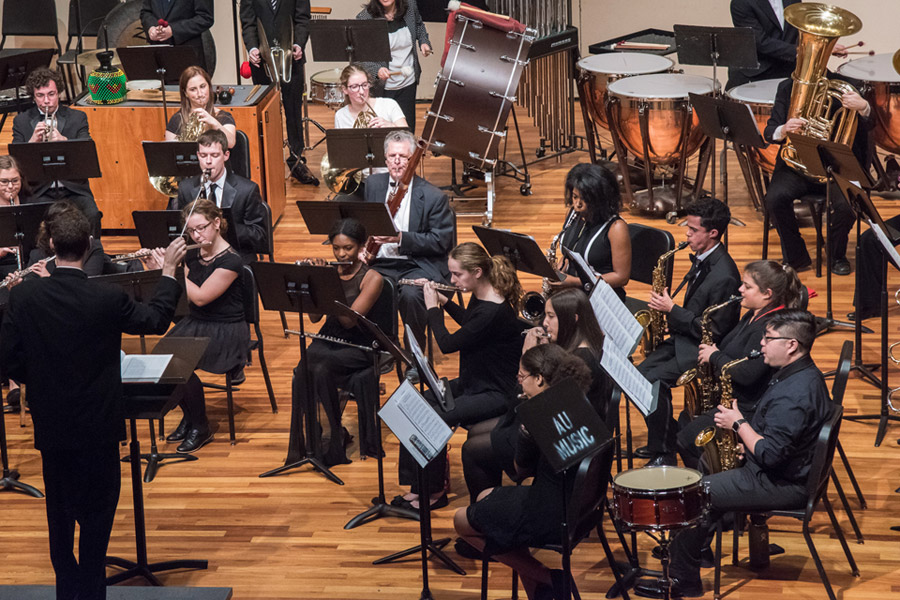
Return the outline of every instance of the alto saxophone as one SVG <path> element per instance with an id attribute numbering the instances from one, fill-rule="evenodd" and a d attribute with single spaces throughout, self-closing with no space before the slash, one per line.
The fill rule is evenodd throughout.
<path id="1" fill-rule="evenodd" d="M 695 439 L 695 446 L 704 448 L 710 474 L 732 469 L 737 466 L 738 456 L 737 446 L 738 446 L 737 434 L 731 430 L 720 429 L 715 427 L 707 427 L 698 434 Z M 755 359 L 761 356 L 760 350 L 753 350 L 747 356 L 729 362 L 722 367 L 719 380 L 719 403 L 728 408 L 732 408 L 733 396 L 733 387 L 731 371 L 734 367 L 746 361 Z"/>
<path id="2" fill-rule="evenodd" d="M 706 362 L 684 372 L 677 380 L 676 386 L 685 386 L 684 395 L 684 405 L 689 414 L 697 416 L 716 407 L 715 400 L 716 396 L 715 383 L 710 363 Z M 726 301 L 706 308 L 702 313 L 700 322 L 701 334 L 700 345 L 713 345 L 712 317 L 713 313 L 735 302 L 742 300 L 742 295 L 732 295 Z"/>
<path id="3" fill-rule="evenodd" d="M 542 320 L 545 312 L 546 301 L 549 297 L 552 291 L 549 280 L 546 276 L 542 281 L 542 289 L 540 293 L 534 291 L 528 292 L 523 296 L 521 304 L 522 307 L 521 312 L 523 319 L 535 323 Z M 558 247 L 564 234 L 578 215 L 574 209 L 570 209 L 563 227 L 561 231 L 553 237 L 546 253 L 546 260 L 556 268 Z"/>
<path id="4" fill-rule="evenodd" d="M 634 316 L 645 329 L 645 333 L 643 337 L 643 352 L 646 356 L 661 344 L 665 335 L 665 321 L 664 314 L 660 311 L 648 308 L 649 309 L 637 311 Z M 682 241 L 672 250 L 668 251 L 660 256 L 653 270 L 651 281 L 652 291 L 657 294 L 662 294 L 666 286 L 666 266 L 671 257 L 677 252 L 689 246 L 687 241 Z"/>

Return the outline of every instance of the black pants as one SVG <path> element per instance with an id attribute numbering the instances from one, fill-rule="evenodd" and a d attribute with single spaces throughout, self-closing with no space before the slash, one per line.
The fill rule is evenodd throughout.
<path id="1" fill-rule="evenodd" d="M 860 251 L 857 261 L 857 276 L 859 280 L 859 294 L 855 299 L 855 306 L 863 319 L 880 315 L 880 306 L 881 294 L 885 284 L 882 275 L 882 247 L 872 230 L 865 230 L 859 239 Z M 900 229 L 900 214 L 885 221 L 885 224 L 895 229 Z"/>
<path id="2" fill-rule="evenodd" d="M 709 531 L 725 513 L 736 511 L 747 512 L 762 512 L 777 509 L 792 509 L 802 507 L 806 499 L 805 486 L 772 479 L 754 463 L 750 462 L 743 467 L 704 477 L 709 486 L 710 507 L 709 520 L 697 527 L 686 529 L 675 535 L 670 546 L 671 556 L 670 574 L 685 584 L 700 583 L 700 554 L 709 536 Z"/>
<path id="3" fill-rule="evenodd" d="M 704 472 L 701 468 L 700 460 L 704 453 L 704 449 L 697 446 L 695 442 L 698 435 L 709 427 L 715 428 L 714 415 L 718 412 L 717 408 L 692 418 L 684 410 L 678 419 L 677 449 L 685 467 L 698 469 Z M 739 403 L 738 407 L 746 421 L 752 421 L 754 413 L 754 406 L 744 406 Z"/>
<path id="4" fill-rule="evenodd" d="M 326 465 L 346 464 L 350 462 L 346 455 L 343 440 L 342 411 L 338 391 L 339 386 L 354 396 L 358 406 L 360 449 L 361 455 L 377 456 L 378 446 L 378 433 L 375 423 L 375 413 L 378 395 L 374 370 L 371 356 L 360 349 L 340 345 L 320 340 L 314 340 L 307 349 L 311 393 L 323 408 L 328 421 L 330 440 L 327 448 L 321 458 Z M 298 416 L 306 414 L 308 405 L 306 391 L 305 369 L 301 363 L 295 368 L 292 389 L 292 406 L 296 407 Z M 301 420 L 292 417 L 292 436 L 297 436 L 293 428 L 301 426 Z M 318 418 L 313 422 L 318 427 Z"/>
<path id="5" fill-rule="evenodd" d="M 766 208 L 770 219 L 779 234 L 784 262 L 796 268 L 810 264 L 811 260 L 799 228 L 793 205 L 794 200 L 808 194 L 825 194 L 825 186 L 811 178 L 802 175 L 784 163 L 779 161 L 773 173 L 770 185 L 765 197 Z M 831 192 L 832 210 L 829 219 L 830 231 L 825 234 L 828 242 L 833 260 L 845 258 L 849 233 L 855 221 L 855 215 L 836 186 Z"/>
<path id="6" fill-rule="evenodd" d="M 292 153 L 298 157 L 302 156 L 305 144 L 302 129 L 302 97 L 305 87 L 305 70 L 303 61 L 292 61 L 291 81 L 287 83 L 281 82 L 281 93 L 285 116 L 289 147 Z M 250 63 L 252 83 L 266 85 L 272 83 L 262 65 L 256 66 Z M 288 167 L 294 167 L 290 163 Z"/>
<path id="7" fill-rule="evenodd" d="M 406 87 L 397 89 L 385 89 L 382 96 L 393 99 L 398 103 L 406 119 L 410 131 L 415 133 L 417 124 L 416 119 L 416 109 L 415 109 L 417 90 L 417 84 L 414 83 Z"/>
<path id="8" fill-rule="evenodd" d="M 414 279 L 423 278 L 430 279 L 431 275 L 421 268 L 413 259 L 379 259 L 371 266 L 383 276 L 391 278 L 398 289 L 398 310 L 404 324 L 410 327 L 420 347 L 425 350 L 426 336 L 427 314 L 422 287 L 405 285 L 396 285 L 399 279 Z"/>
<path id="9" fill-rule="evenodd" d="M 71 190 L 63 187 L 49 188 L 39 196 L 34 196 L 31 202 L 55 202 L 61 200 L 68 200 L 77 206 L 82 212 L 91 224 L 92 234 L 96 239 L 100 239 L 101 227 L 101 214 L 97 206 L 94 198 L 90 192 L 85 193 Z"/>
<path id="10" fill-rule="evenodd" d="M 198 429 L 202 431 L 209 431 L 209 424 L 205 404 L 205 395 L 202 383 L 196 373 L 192 373 L 188 381 L 181 388 L 182 397 L 178 404 L 182 410 L 184 419 L 188 425 L 188 432 L 192 429 Z"/>
<path id="11" fill-rule="evenodd" d="M 676 448 L 676 441 L 677 425 L 673 417 L 673 412 L 671 388 L 683 372 L 676 361 L 674 340 L 669 338 L 654 350 L 637 368 L 651 382 L 660 381 L 658 402 L 656 410 L 645 418 L 648 430 L 648 446 L 651 452 L 658 454 L 674 453 Z M 693 362 L 692 367 L 696 362 L 696 351 L 692 355 Z"/>
<path id="12" fill-rule="evenodd" d="M 41 452 L 42 458 L 51 560 L 56 576 L 56 600 L 102 600 L 106 599 L 105 564 L 106 554 L 119 496 L 121 482 L 118 443 L 109 443 L 100 447 Z M 80 526 L 79 555 L 77 561 L 73 552 L 75 523 Z"/>

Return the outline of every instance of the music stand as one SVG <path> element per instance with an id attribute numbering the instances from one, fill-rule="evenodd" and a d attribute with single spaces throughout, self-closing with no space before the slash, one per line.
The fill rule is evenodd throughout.
<path id="1" fill-rule="evenodd" d="M 388 503 L 385 496 L 384 483 L 382 432 L 382 421 L 376 408 L 375 415 L 375 426 L 378 433 L 377 460 L 378 484 L 378 495 L 372 499 L 372 506 L 354 517 L 344 527 L 345 531 L 384 517 L 397 517 L 418 520 L 419 516 L 418 512 L 402 507 L 397 507 Z M 376 324 L 343 303 L 337 302 L 335 306 L 338 315 L 353 318 L 361 328 L 369 332 L 374 338 L 371 349 L 367 350 L 372 357 L 374 372 L 376 376 L 376 398 L 378 394 L 379 356 L 386 353 L 390 355 L 400 364 L 409 366 L 411 361 L 399 346 Z"/>
<path id="2" fill-rule="evenodd" d="M 717 66 L 748 69 L 758 67 L 755 38 L 752 28 L 718 27 L 683 25 L 674 25 L 675 38 L 678 61 L 683 65 L 713 66 L 714 97 L 720 96 L 720 89 L 717 77 Z M 716 156 L 715 137 L 712 138 L 711 165 L 711 196 L 716 197 Z"/>
<path id="3" fill-rule="evenodd" d="M 263 262 L 256 261 L 250 264 L 256 279 L 263 305 L 266 310 L 299 313 L 300 364 L 304 372 L 306 403 L 306 444 L 300 424 L 302 411 L 299 398 L 292 398 L 291 433 L 287 457 L 283 466 L 262 473 L 259 477 L 275 476 L 289 470 L 309 464 L 336 484 L 344 485 L 343 481 L 319 460 L 319 431 L 317 415 L 318 400 L 312 393 L 304 325 L 304 314 L 331 315 L 335 313 L 335 302 L 347 303 L 336 268 L 329 267 Z M 297 445 L 304 446 L 302 456 L 295 446 L 294 439 L 298 441 Z M 339 435 L 338 431 L 331 435 Z"/>
<path id="4" fill-rule="evenodd" d="M 0 50 L 0 89 L 15 88 L 16 96 L 15 112 L 22 112 L 25 108 L 25 101 L 30 102 L 30 98 L 22 98 L 19 93 L 29 73 L 38 68 L 49 66 L 55 53 L 53 48 L 35 50 L 27 49 L 8 49 Z M 0 131 L 2 131 L 10 111 L 6 110 L 0 120 Z"/>
<path id="5" fill-rule="evenodd" d="M 370 176 L 373 168 L 386 166 L 386 161 L 384 153 L 384 141 L 388 134 L 397 131 L 408 131 L 408 128 L 388 127 L 389 128 L 341 129 L 330 129 L 325 132 L 327 152 L 331 168 L 344 170 L 355 169 L 367 169 Z"/>
<path id="6" fill-rule="evenodd" d="M 357 20 L 353 19 L 335 20 L 310 20 L 309 27 L 311 50 L 316 61 L 332 61 L 344 63 L 364 62 L 389 62 L 391 58 L 388 27 L 387 22 L 383 20 Z"/>
<path id="7" fill-rule="evenodd" d="M 0 207 L 0 247 L 18 247 L 18 270 L 22 269 L 27 258 L 36 246 L 36 240 L 40 225 L 47 211 L 52 204 L 48 202 L 35 203 L 5 206 Z"/>
<path id="8" fill-rule="evenodd" d="M 198 144 L 193 141 L 165 141 L 161 142 L 143 141 L 142 146 L 149 177 L 189 177 L 202 173 L 197 156 Z"/>
<path id="9" fill-rule="evenodd" d="M 386 204 L 379 202 L 371 202 L 348 200 L 339 201 L 296 201 L 297 206 L 311 235 L 327 235 L 337 220 L 347 218 L 353 218 L 363 224 L 369 236 L 393 236 L 397 234 L 397 230 Z"/>
<path id="10" fill-rule="evenodd" d="M 542 277 L 546 277 L 555 281 L 562 281 L 554 266 L 549 263 L 543 250 L 541 250 L 534 238 L 530 236 L 509 231 L 475 225 L 472 228 L 481 243 L 489 254 L 504 256 L 510 261 L 516 270 Z"/>
<path id="11" fill-rule="evenodd" d="M 144 383 L 124 384 L 125 413 L 130 425 L 130 456 L 133 497 L 137 561 L 107 555 L 106 563 L 126 570 L 106 578 L 107 587 L 135 577 L 142 577 L 155 586 L 164 585 L 153 573 L 178 569 L 208 569 L 208 560 L 177 560 L 148 563 L 146 531 L 142 485 L 140 444 L 137 432 L 137 420 L 141 418 L 156 418 L 177 403 L 177 395 L 172 396 L 176 387 L 187 382 L 192 375 L 209 342 L 208 338 L 170 338 L 161 339 L 152 352 L 158 354 L 172 354 L 173 356 L 159 381 L 154 384 Z"/>
<path id="12" fill-rule="evenodd" d="M 146 248 L 165 248 L 176 238 L 181 236 L 182 227 L 180 210 L 160 210 L 156 211 L 131 211 L 141 247 Z"/>
<path id="13" fill-rule="evenodd" d="M 0 410 L 0 462 L 2 462 L 2 476 L 0 476 L 0 491 L 18 491 L 36 498 L 43 498 L 44 494 L 34 487 L 26 483 L 19 481 L 20 474 L 14 469 L 10 469 L 9 465 L 7 441 L 4 412 Z M 23 404 L 19 409 L 24 412 L 25 408 Z"/>
<path id="14" fill-rule="evenodd" d="M 160 81 L 160 90 L 162 95 L 164 128 L 168 125 L 167 104 L 165 84 L 178 84 L 182 72 L 189 67 L 198 64 L 199 58 L 195 48 L 191 46 L 146 45 L 144 46 L 133 46 L 117 47 L 116 51 L 128 80 L 143 79 L 156 79 Z"/>
<path id="15" fill-rule="evenodd" d="M 71 180 L 98 178 L 102 176 L 100 169 L 95 142 L 89 138 L 72 140 L 35 143 L 9 143 L 8 151 L 19 163 L 23 176 L 30 182 L 40 181 Z"/>
<path id="16" fill-rule="evenodd" d="M 836 329 L 848 329 L 855 328 L 855 324 L 834 319 L 832 308 L 832 265 L 830 213 L 832 206 L 832 186 L 836 184 L 834 174 L 838 174 L 848 180 L 860 182 L 863 187 L 870 189 L 873 185 L 870 175 L 859 163 L 850 146 L 790 132 L 787 137 L 796 150 L 799 160 L 806 166 L 807 175 L 826 179 L 826 203 L 825 210 L 826 248 L 826 316 L 818 321 L 817 335 Z"/>

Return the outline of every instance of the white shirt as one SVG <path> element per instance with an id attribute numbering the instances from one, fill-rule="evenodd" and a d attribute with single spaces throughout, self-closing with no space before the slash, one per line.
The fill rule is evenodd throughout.
<path id="1" fill-rule="evenodd" d="M 414 58 L 413 54 L 415 50 L 413 43 L 412 35 L 408 27 L 404 26 L 394 32 L 389 34 L 389 41 L 391 52 L 391 59 L 389 65 L 389 71 L 396 72 L 400 72 L 404 66 L 414 69 Z M 415 82 L 415 76 L 414 72 L 407 76 L 400 74 L 396 75 L 392 75 L 385 81 L 385 89 L 391 90 L 400 89 L 407 87 Z"/>
<path id="2" fill-rule="evenodd" d="M 411 200 L 412 184 L 407 189 L 405 196 L 402 200 L 399 208 L 393 218 L 394 225 L 399 232 L 407 231 L 409 227 L 409 221 Z M 393 243 L 388 244 L 383 244 L 380 248 L 376 258 L 405 259 L 409 257 L 399 253 L 399 244 Z M 389 182 L 388 191 L 385 197 L 385 203 L 394 187 L 389 184 L 394 181 L 389 176 Z"/>
<path id="3" fill-rule="evenodd" d="M 782 0 L 769 0 L 769 1 L 778 20 L 782 30 L 784 29 L 784 9 Z"/>
<path id="4" fill-rule="evenodd" d="M 223 188 L 227 174 L 227 169 L 223 169 L 222 173 L 217 180 L 208 182 L 206 190 L 207 199 L 215 203 L 217 207 L 221 208 L 221 201 Z M 210 188 L 212 184 L 216 184 L 215 199 L 210 192 Z"/>
<path id="5" fill-rule="evenodd" d="M 405 117 L 399 105 L 394 99 L 383 97 L 369 98 L 369 103 L 376 115 L 380 118 L 391 122 L 395 122 Z M 351 115 L 350 106 L 348 105 L 336 111 L 334 119 L 334 127 L 339 129 L 346 128 L 353 128 L 357 117 Z"/>

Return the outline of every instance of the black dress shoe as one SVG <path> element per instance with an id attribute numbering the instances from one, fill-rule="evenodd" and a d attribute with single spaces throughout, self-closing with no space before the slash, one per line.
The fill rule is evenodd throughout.
<path id="1" fill-rule="evenodd" d="M 298 162 L 295 166 L 291 168 L 291 177 L 300 183 L 306 185 L 311 185 L 318 186 L 320 182 L 303 162 Z"/>
<path id="2" fill-rule="evenodd" d="M 413 506 L 411 501 L 403 499 L 402 496 L 397 496 L 391 503 L 392 505 L 411 510 L 418 511 L 420 507 Z M 432 511 L 444 508 L 449 505 L 449 500 L 447 494 L 445 493 L 430 504 L 430 510 Z M 396 505 L 394 501 L 400 498 L 401 502 Z"/>
<path id="3" fill-rule="evenodd" d="M 633 456 L 639 458 L 648 459 L 653 458 L 657 455 L 647 446 L 642 446 L 633 450 Z"/>
<path id="4" fill-rule="evenodd" d="M 457 554 L 462 557 L 474 560 L 483 560 L 483 553 L 463 538 L 457 538 L 454 544 L 454 548 Z M 488 559 L 492 561 L 494 559 Z"/>
<path id="5" fill-rule="evenodd" d="M 176 452 L 188 454 L 195 452 L 214 439 L 214 434 L 209 430 L 191 429 L 187 435 L 183 443 L 177 447 Z"/>
<path id="6" fill-rule="evenodd" d="M 878 316 L 879 315 L 871 314 L 873 315 L 862 314 L 859 319 L 862 321 Z M 856 312 L 850 312 L 846 314 L 849 321 L 855 321 L 856 317 Z"/>
<path id="7" fill-rule="evenodd" d="M 715 556 L 711 547 L 707 546 L 701 550 L 701 561 L 700 566 L 703 568 L 713 568 L 715 565 Z M 654 559 L 658 560 L 662 560 L 662 552 L 660 547 L 657 546 L 652 549 L 651 554 Z"/>
<path id="8" fill-rule="evenodd" d="M 635 594 L 642 597 L 651 598 L 665 598 L 665 586 L 663 582 L 658 579 L 643 579 L 636 583 L 634 587 Z M 671 598 L 696 597 L 702 597 L 704 593 L 702 584 L 699 580 L 690 584 L 684 583 L 676 578 L 672 578 L 671 583 Z"/>
<path id="9" fill-rule="evenodd" d="M 176 442 L 180 442 L 184 440 L 190 427 L 188 422 L 183 417 L 175 430 L 170 434 L 166 437 L 166 441 L 170 443 Z"/>
<path id="10" fill-rule="evenodd" d="M 234 370 L 231 374 L 231 380 L 232 386 L 237 386 L 243 384 L 246 380 L 243 366 L 239 368 Z"/>
<path id="11" fill-rule="evenodd" d="M 791 265 L 790 265 L 794 270 L 794 271 L 798 273 L 806 271 L 812 269 L 812 262 L 811 258 L 807 257 L 804 261 Z"/>
<path id="12" fill-rule="evenodd" d="M 845 258 L 841 258 L 835 260 L 832 267 L 832 273 L 836 275 L 843 276 L 849 275 L 851 272 L 851 267 L 849 261 Z"/>
<path id="13" fill-rule="evenodd" d="M 659 454 L 649 461 L 647 462 L 645 466 L 677 466 L 677 459 L 674 454 Z"/>

